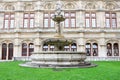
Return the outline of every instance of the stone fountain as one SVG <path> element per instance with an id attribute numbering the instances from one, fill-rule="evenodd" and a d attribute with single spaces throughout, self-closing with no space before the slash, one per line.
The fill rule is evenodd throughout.
<path id="1" fill-rule="evenodd" d="M 55 47 L 54 51 L 47 51 L 33 52 L 31 56 L 31 62 L 28 62 L 24 64 L 20 64 L 20 66 L 31 67 L 44 68 L 48 67 L 46 68 L 57 68 L 55 67 L 60 68 L 75 67 L 90 67 L 97 66 L 90 63 L 91 62 L 87 62 L 85 61 L 86 57 L 86 53 L 85 52 L 71 51 L 64 51 L 64 46 L 67 46 L 73 43 L 73 40 L 70 40 L 69 38 L 69 40 L 65 38 L 61 32 L 61 28 L 60 23 L 65 20 L 65 19 L 61 13 L 62 12 L 61 9 L 62 6 L 60 2 L 59 1 L 56 5 L 56 12 L 54 16 L 53 17 L 53 22 L 54 20 L 57 24 L 57 34 L 53 37 L 55 38 L 50 38 L 45 41 L 44 40 L 44 44 L 54 45 Z"/>

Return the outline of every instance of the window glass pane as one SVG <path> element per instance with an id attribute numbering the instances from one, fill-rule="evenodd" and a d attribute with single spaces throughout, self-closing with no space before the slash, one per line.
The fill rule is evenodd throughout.
<path id="1" fill-rule="evenodd" d="M 28 19 L 24 19 L 24 27 L 27 28 L 28 26 Z"/>
<path id="2" fill-rule="evenodd" d="M 90 27 L 90 24 L 89 19 L 86 19 L 86 27 Z"/>
<path id="3" fill-rule="evenodd" d="M 5 24 L 4 28 L 8 28 L 9 24 L 8 26 L 9 22 L 8 20 L 5 20 Z"/>
<path id="4" fill-rule="evenodd" d="M 43 14 L 46 16 L 44 17 L 49 17 L 49 15 L 47 14 Z"/>
<path id="5" fill-rule="evenodd" d="M 5 18 L 9 18 L 9 15 L 7 14 L 6 13 Z"/>
<path id="6" fill-rule="evenodd" d="M 69 13 L 65 13 L 65 17 L 69 17 Z"/>
<path id="7" fill-rule="evenodd" d="M 31 44 L 30 43 L 29 48 L 34 48 L 34 46 L 35 45 Z"/>
<path id="8" fill-rule="evenodd" d="M 14 18 L 14 14 L 13 15 L 12 13 L 11 18 Z"/>
<path id="9" fill-rule="evenodd" d="M 93 48 L 97 48 L 97 45 L 95 44 L 94 43 Z"/>
<path id="10" fill-rule="evenodd" d="M 112 13 L 112 17 L 116 17 L 116 14 L 114 13 Z"/>
<path id="11" fill-rule="evenodd" d="M 54 22 L 51 18 L 51 24 L 50 22 L 52 28 L 53 26 L 54 28 Z"/>
<path id="12" fill-rule="evenodd" d="M 29 17 L 29 14 L 24 14 L 24 17 L 27 18 Z"/>
<path id="13" fill-rule="evenodd" d="M 108 19 L 106 19 L 106 27 L 110 27 L 110 20 Z"/>
<path id="14" fill-rule="evenodd" d="M 110 14 L 106 13 L 106 17 L 110 17 Z"/>
<path id="15" fill-rule="evenodd" d="M 14 20 L 11 20 L 10 23 L 10 28 L 14 28 Z"/>
<path id="16" fill-rule="evenodd" d="M 51 44 L 50 48 L 54 48 L 53 44 L 52 46 Z"/>
<path id="17" fill-rule="evenodd" d="M 92 19 L 92 27 L 96 27 L 96 19 Z"/>
<path id="18" fill-rule="evenodd" d="M 44 19 L 44 27 L 48 27 L 48 19 Z"/>
<path id="19" fill-rule="evenodd" d="M 55 16 L 54 15 L 54 13 L 51 13 L 51 17 Z"/>
<path id="20" fill-rule="evenodd" d="M 33 19 L 34 15 L 35 14 L 30 14 L 30 18 L 31 16 Z"/>
<path id="21" fill-rule="evenodd" d="M 43 46 L 43 48 L 48 48 L 48 46 Z"/>
<path id="22" fill-rule="evenodd" d="M 65 22 L 65 27 L 69 27 L 69 19 L 66 19 Z"/>
<path id="23" fill-rule="evenodd" d="M 72 46 L 70 47 L 72 48 L 78 48 L 74 45 Z"/>
<path id="24" fill-rule="evenodd" d="M 90 17 L 90 14 L 88 13 L 85 14 L 86 17 Z"/>
<path id="25" fill-rule="evenodd" d="M 64 46 L 64 48 L 69 48 L 69 46 Z"/>
<path id="26" fill-rule="evenodd" d="M 90 48 L 90 44 L 88 44 L 87 43 L 86 48 Z"/>
<path id="27" fill-rule="evenodd" d="M 116 19 L 112 19 L 112 27 L 116 27 Z"/>
<path id="28" fill-rule="evenodd" d="M 23 43 L 23 48 L 27 48 L 27 44 L 25 43 Z"/>
<path id="29" fill-rule="evenodd" d="M 75 19 L 71 19 L 71 27 L 75 27 Z"/>
<path id="30" fill-rule="evenodd" d="M 71 13 L 71 17 L 75 17 L 75 13 Z"/>
<path id="31" fill-rule="evenodd" d="M 34 19 L 30 19 L 30 28 L 33 28 L 34 26 Z"/>

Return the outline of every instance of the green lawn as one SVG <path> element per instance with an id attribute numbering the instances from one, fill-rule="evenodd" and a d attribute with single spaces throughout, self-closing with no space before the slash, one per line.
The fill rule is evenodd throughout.
<path id="1" fill-rule="evenodd" d="M 55 71 L 52 69 L 35 68 L 29 68 L 21 67 L 17 64 L 23 63 L 21 62 L 0 62 L 0 80 L 120 80 L 120 62 L 95 62 L 93 63 L 98 64 L 98 66 L 93 68 L 78 68 L 61 69 L 61 71 Z"/>

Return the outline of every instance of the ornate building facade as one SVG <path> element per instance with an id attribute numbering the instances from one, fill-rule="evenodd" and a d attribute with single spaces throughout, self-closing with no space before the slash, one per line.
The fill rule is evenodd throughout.
<path id="1" fill-rule="evenodd" d="M 65 38 L 74 40 L 74 43 L 68 46 L 68 45 L 64 46 L 64 50 L 67 51 L 81 51 L 81 52 L 85 51 L 87 56 L 88 61 L 89 60 L 120 60 L 120 1 L 118 0 L 61 0 L 62 6 L 62 13 L 66 20 L 60 24 L 62 28 L 62 34 L 63 34 Z M 13 60 L 11 59 L 23 60 L 28 59 L 31 54 L 31 52 L 36 51 L 34 52 L 41 51 L 54 51 L 54 45 L 50 45 L 44 44 L 45 41 L 49 39 L 54 37 L 57 31 L 56 27 L 56 23 L 51 19 L 54 14 L 57 0 L 0 0 L 0 60 Z"/>

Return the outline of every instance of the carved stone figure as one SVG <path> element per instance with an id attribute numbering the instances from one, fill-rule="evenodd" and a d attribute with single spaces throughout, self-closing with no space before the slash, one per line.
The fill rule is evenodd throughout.
<path id="1" fill-rule="evenodd" d="M 60 1 L 56 3 L 56 15 L 61 15 L 61 11 L 62 5 Z"/>

